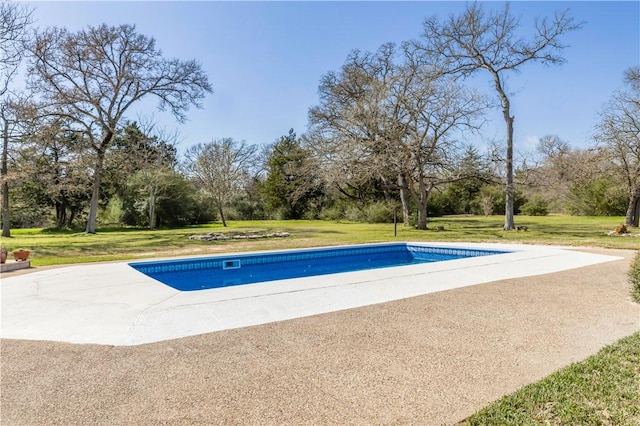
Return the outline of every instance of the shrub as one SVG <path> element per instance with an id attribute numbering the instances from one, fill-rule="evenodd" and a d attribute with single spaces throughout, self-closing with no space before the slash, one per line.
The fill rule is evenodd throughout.
<path id="1" fill-rule="evenodd" d="M 390 203 L 382 201 L 377 201 L 366 205 L 362 209 L 354 205 L 347 207 L 344 214 L 345 219 L 354 222 L 381 223 L 389 223 L 393 222 L 394 206 Z"/>
<path id="2" fill-rule="evenodd" d="M 344 213 L 343 209 L 338 206 L 333 206 L 331 207 L 327 207 L 323 208 L 321 212 L 319 217 L 323 220 L 338 221 L 344 217 Z"/>
<path id="3" fill-rule="evenodd" d="M 631 264 L 629 272 L 628 271 L 629 281 L 632 285 L 631 294 L 635 301 L 640 303 L 640 250 L 636 254 L 636 255 Z"/>
<path id="4" fill-rule="evenodd" d="M 544 216 L 548 215 L 548 203 L 545 199 L 538 195 L 535 195 L 521 207 L 521 212 L 526 215 L 535 216 Z"/>
<path id="5" fill-rule="evenodd" d="M 344 214 L 344 218 L 349 221 L 354 222 L 365 222 L 365 213 L 362 209 L 355 205 L 349 205 L 345 210 Z"/>
<path id="6" fill-rule="evenodd" d="M 371 223 L 388 223 L 393 222 L 394 212 L 394 206 L 390 203 L 382 201 L 376 201 L 376 202 L 369 204 L 365 207 L 365 214 L 366 222 Z"/>
<path id="7" fill-rule="evenodd" d="M 101 225 L 106 224 L 121 224 L 123 215 L 124 215 L 123 202 L 119 196 L 115 195 L 108 202 L 106 206 L 103 210 L 98 210 L 98 221 Z"/>

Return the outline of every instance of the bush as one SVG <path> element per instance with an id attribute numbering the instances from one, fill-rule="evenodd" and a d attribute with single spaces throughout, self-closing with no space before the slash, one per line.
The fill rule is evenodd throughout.
<path id="1" fill-rule="evenodd" d="M 629 280 L 632 286 L 631 294 L 633 298 L 636 302 L 640 303 L 640 250 L 636 254 L 636 255 L 631 264 L 629 272 L 628 271 Z"/>
<path id="2" fill-rule="evenodd" d="M 121 224 L 122 220 L 121 220 L 124 215 L 123 203 L 122 199 L 118 195 L 114 195 L 108 202 L 106 206 L 103 210 L 98 210 L 98 223 L 102 225 L 107 224 Z"/>
<path id="3" fill-rule="evenodd" d="M 394 206 L 390 203 L 382 201 L 378 201 L 367 205 L 364 210 L 365 214 L 366 222 L 371 223 L 392 223 L 394 215 Z"/>
<path id="4" fill-rule="evenodd" d="M 364 214 L 363 209 L 362 209 L 355 205 L 350 205 L 345 209 L 344 216 L 345 219 L 352 222 L 364 222 Z"/>
<path id="5" fill-rule="evenodd" d="M 336 221 L 340 221 L 344 217 L 344 213 L 343 209 L 338 206 L 334 206 L 328 207 L 323 208 L 320 214 L 320 219 L 325 220 Z"/>
<path id="6" fill-rule="evenodd" d="M 344 215 L 346 220 L 356 222 L 379 223 L 389 223 L 393 222 L 394 206 L 390 203 L 382 201 L 377 201 L 366 205 L 362 209 L 354 205 L 349 206 L 345 211 Z"/>
<path id="7" fill-rule="evenodd" d="M 17 228 L 42 228 L 51 226 L 55 224 L 55 220 L 51 220 L 52 209 L 50 207 L 35 204 L 27 206 L 19 205 L 12 205 L 10 212 L 10 224 L 12 229 Z"/>
<path id="8" fill-rule="evenodd" d="M 532 197 L 532 199 L 526 202 L 521 208 L 521 212 L 526 215 L 535 216 L 545 216 L 549 214 L 548 202 L 540 196 L 537 195 Z"/>

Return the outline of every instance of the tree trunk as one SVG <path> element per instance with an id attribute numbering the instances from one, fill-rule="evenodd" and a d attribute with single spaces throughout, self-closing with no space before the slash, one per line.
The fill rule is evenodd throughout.
<path id="1" fill-rule="evenodd" d="M 506 173 L 506 190 L 505 217 L 504 230 L 515 230 L 514 215 L 514 202 L 515 194 L 513 178 L 513 127 L 514 117 L 509 115 L 509 106 L 507 105 L 504 110 L 504 116 L 507 127 Z"/>
<path id="2" fill-rule="evenodd" d="M 637 187 L 631 197 L 626 214 L 625 224 L 629 226 L 638 227 L 640 223 L 640 187 Z"/>
<path id="3" fill-rule="evenodd" d="M 76 212 L 74 208 L 70 208 L 70 214 L 67 226 L 70 228 L 74 227 L 73 226 L 73 220 L 74 222 Z"/>
<path id="4" fill-rule="evenodd" d="M 154 185 L 151 185 L 149 189 L 150 194 L 149 197 L 149 229 L 151 230 L 155 229 L 156 215 L 155 211 L 156 209 L 156 189 Z"/>
<path id="5" fill-rule="evenodd" d="M 96 229 L 97 213 L 103 167 L 104 157 L 104 152 L 100 151 L 97 154 L 93 180 L 92 193 L 88 218 L 87 222 L 86 233 L 96 234 Z"/>
<path id="6" fill-rule="evenodd" d="M 9 187 L 8 182 L 5 181 L 2 185 L 2 237 L 11 237 L 10 230 L 10 218 L 9 195 Z"/>
<path id="7" fill-rule="evenodd" d="M 92 193 L 90 204 L 89 214 L 87 222 L 86 232 L 94 234 L 96 233 L 96 228 L 97 214 L 100 191 L 101 182 L 104 164 L 104 158 L 108 147 L 113 137 L 113 131 L 106 129 L 99 147 L 93 146 L 96 150 L 96 162 L 95 166 Z"/>
<path id="8" fill-rule="evenodd" d="M 62 228 L 65 226 L 66 222 L 66 208 L 64 204 L 60 202 L 56 202 L 55 204 L 56 214 L 56 227 L 58 228 Z"/>
<path id="9" fill-rule="evenodd" d="M 429 192 L 421 177 L 419 185 L 420 196 L 418 202 L 418 222 L 417 229 L 422 230 L 427 230 L 427 207 Z"/>
<path id="10" fill-rule="evenodd" d="M 227 226 L 223 211 L 222 203 L 218 203 L 218 209 L 219 213 L 223 226 L 223 227 L 227 227 Z"/>
<path id="11" fill-rule="evenodd" d="M 513 124 L 515 117 L 510 115 L 510 102 L 508 97 L 503 88 L 503 85 L 499 74 L 496 70 L 489 69 L 493 76 L 496 90 L 501 100 L 501 104 L 503 109 L 503 115 L 506 125 L 507 136 L 506 157 L 506 184 L 505 191 L 506 193 L 504 230 L 515 230 L 514 215 L 514 203 L 515 193 L 513 179 Z"/>
<path id="12" fill-rule="evenodd" d="M 8 124 L 7 120 L 3 120 L 3 132 L 2 136 L 3 140 L 3 147 L 1 165 L 1 172 L 0 174 L 3 180 L 2 187 L 2 205 L 1 209 L 2 213 L 1 215 L 2 221 L 2 237 L 10 237 L 10 216 L 9 193 L 9 186 L 6 180 L 8 171 L 7 167 L 9 134 L 8 133 Z"/>
<path id="13" fill-rule="evenodd" d="M 407 184 L 406 177 L 402 172 L 398 176 L 398 185 L 400 188 L 400 197 L 402 206 L 403 222 L 404 226 L 410 226 L 410 205 L 411 205 L 409 189 Z"/>
<path id="14" fill-rule="evenodd" d="M 227 226 L 223 211 L 224 201 L 225 200 L 221 197 L 214 197 L 214 200 L 218 209 L 218 214 L 219 212 L 220 219 L 223 225 L 223 228 Z"/>

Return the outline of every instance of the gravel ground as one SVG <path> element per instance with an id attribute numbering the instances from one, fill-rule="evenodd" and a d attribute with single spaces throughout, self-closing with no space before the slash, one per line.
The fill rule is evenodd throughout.
<path id="1" fill-rule="evenodd" d="M 436 425 L 456 423 L 494 400 L 575 361 L 582 360 L 604 346 L 640 329 L 640 306 L 631 302 L 626 275 L 633 251 L 597 250 L 598 253 L 621 256 L 625 259 L 548 275 L 501 281 L 328 314 L 132 347 L 120 347 L 3 339 L 1 343 L 0 424 L 5 425 L 157 425 L 162 424 L 281 425 L 326 424 L 337 425 L 404 424 Z"/>

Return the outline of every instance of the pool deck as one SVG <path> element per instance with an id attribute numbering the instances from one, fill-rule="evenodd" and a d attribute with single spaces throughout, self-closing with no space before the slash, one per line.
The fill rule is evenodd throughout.
<path id="1" fill-rule="evenodd" d="M 255 284 L 186 292 L 173 289 L 135 270 L 125 262 L 73 266 L 2 279 L 1 337 L 6 338 L 101 344 L 121 346 L 136 345 L 344 310 L 504 279 L 544 274 L 615 260 L 616 257 L 581 252 L 555 247 L 525 245 L 414 243 L 442 247 L 459 247 L 494 250 L 508 250 L 512 253 L 406 266 L 275 281 Z"/>
<path id="2" fill-rule="evenodd" d="M 133 300 L 155 313 L 149 298 L 102 274 L 112 273 L 100 265 L 60 268 L 2 279 L 2 314 L 0 423 L 15 425 L 79 424 L 138 425 L 291 425 L 454 424 L 497 398 L 596 352 L 601 347 L 640 330 L 640 306 L 630 300 L 626 274 L 634 251 L 591 249 L 571 250 L 532 248 L 527 256 L 509 261 L 508 265 L 468 265 L 448 271 L 432 271 L 429 277 L 454 278 L 466 275 L 469 282 L 490 280 L 497 269 L 513 277 L 392 301 L 282 321 L 133 346 L 117 346 L 30 340 L 26 338 L 82 337 L 84 333 L 54 332 L 45 320 L 75 330 L 84 311 L 87 323 L 95 322 L 91 308 L 101 308 L 103 331 L 90 327 L 101 341 L 116 334 L 121 320 L 108 315 L 134 310 L 132 302 L 123 303 L 121 296 L 132 293 Z M 22 326 L 25 337 L 6 338 L 4 320 L 9 319 L 15 336 Z M 37 313 L 47 299 L 58 309 Z M 108 295 L 120 309 L 107 309 Z M 15 287 L 30 287 L 21 297 Z M 35 333 L 35 323 L 50 331 Z M 63 286 L 57 293 L 50 279 Z M 273 304 L 267 309 L 278 311 L 285 308 Z M 217 302 L 207 301 L 205 305 L 215 309 Z M 73 286 L 70 277 L 83 278 Z"/>

